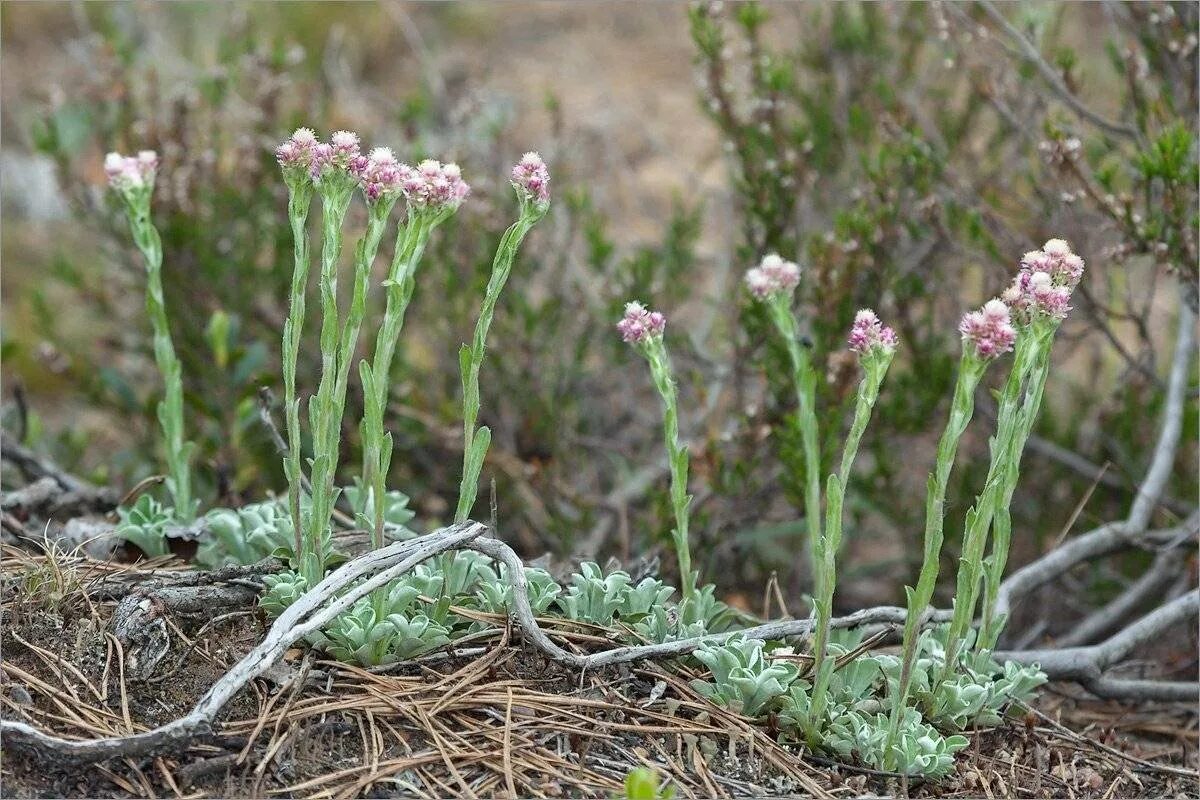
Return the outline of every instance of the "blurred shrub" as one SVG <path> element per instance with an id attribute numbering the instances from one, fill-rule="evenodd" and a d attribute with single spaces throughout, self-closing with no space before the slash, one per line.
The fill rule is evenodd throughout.
<path id="1" fill-rule="evenodd" d="M 72 390 L 124 422 L 115 450 L 75 440 L 56 455 L 84 454 L 126 483 L 152 472 L 154 382 L 140 303 L 140 269 L 117 217 L 94 188 L 104 150 L 156 147 L 165 161 L 154 209 L 165 241 L 164 277 L 187 387 L 189 434 L 201 444 L 201 496 L 213 501 L 255 500 L 283 485 L 278 459 L 256 419 L 255 390 L 275 382 L 290 256 L 283 187 L 269 149 L 297 124 L 356 128 L 410 160 L 429 155 L 460 161 L 476 191 L 464 211 L 434 237 L 397 356 L 389 421 L 397 445 L 390 485 L 406 492 L 426 522 L 445 518 L 459 478 L 457 345 L 469 336 L 497 240 L 513 214 L 503 171 L 524 148 L 539 147 L 555 171 L 555 206 L 519 258 L 493 330 L 494 347 L 484 365 L 482 421 L 494 430 L 487 466 L 503 531 L 527 553 L 631 555 L 667 541 L 670 514 L 651 391 L 610 328 L 625 300 L 637 298 L 674 312 L 670 335 L 681 382 L 684 434 L 692 439 L 697 566 L 728 586 L 758 586 L 771 569 L 793 576 L 803 473 L 782 351 L 773 349 L 758 310 L 741 299 L 740 273 L 773 249 L 807 265 L 803 299 L 813 351 L 825 372 L 823 428 L 831 452 L 854 378 L 841 341 L 857 307 L 874 306 L 905 342 L 880 400 L 848 502 L 849 567 L 885 581 L 842 581 L 844 603 L 895 598 L 893 561 L 919 554 L 915 516 L 957 357 L 954 327 L 960 313 L 1002 289 L 1020 253 L 1060 234 L 1088 259 L 1090 270 L 1057 352 L 1065 367 L 1053 382 L 1014 511 L 1017 530 L 1052 538 L 1107 462 L 1106 491 L 1091 496 L 1082 520 L 1120 517 L 1148 460 L 1163 388 L 1159 378 L 1176 284 L 1196 295 L 1195 6 L 1003 6 L 1008 31 L 986 4 L 700 4 L 688 12 L 703 108 L 723 140 L 735 201 L 726 218 L 737 235 L 723 269 L 701 270 L 704 206 L 680 198 L 656 242 L 623 241 L 594 193 L 571 173 L 582 153 L 552 96 L 541 107 L 552 141 L 515 141 L 511 104 L 476 93 L 368 34 L 349 58 L 334 21 L 343 13 L 313 4 L 294 16 L 263 6 L 199 25 L 186 5 L 139 16 L 133 6 L 87 6 L 95 31 L 79 42 L 79 78 L 50 96 L 28 131 L 34 146 L 54 159 L 75 220 L 94 229 L 91 251 L 58 250 L 33 299 L 37 325 L 4 333 L 4 356 L 30 380 L 44 367 L 46 342 Z M 965 444 L 947 524 L 949 559 L 963 512 L 982 480 L 983 424 Z M 1187 498 L 1197 482 L 1194 405 L 1171 492 Z M 55 310 L 65 292 L 102 334 L 81 338 Z M 315 360 L 302 358 L 297 382 L 312 391 Z M 358 387 L 353 384 L 346 419 L 357 419 Z M 357 450 L 357 431 L 347 425 L 345 447 Z M 387 92 L 374 83 L 388 65 Z"/>
<path id="2" fill-rule="evenodd" d="M 1130 413 L 1133 407 L 1156 408 L 1164 388 L 1154 372 L 1172 326 L 1176 282 L 1195 305 L 1196 131 L 1196 53 L 1195 6 L 1135 4 L 1112 10 L 1105 54 L 1089 49 L 1099 20 L 1082 7 L 1022 5 L 1011 23 L 990 5 L 845 3 L 795 6 L 701 3 L 689 12 L 702 104 L 722 136 L 738 201 L 738 257 L 746 266 L 770 251 L 799 255 L 810 270 L 802 286 L 814 353 L 827 366 L 826 450 L 840 440 L 847 383 L 842 338 L 857 307 L 873 307 L 897 329 L 912 361 L 893 366 L 867 440 L 874 460 L 847 506 L 861 530 L 898 535 L 907 553 L 919 556 L 919 500 L 931 433 L 943 422 L 955 355 L 954 322 L 965 306 L 982 301 L 1005 285 L 1020 254 L 1055 234 L 1069 238 L 1090 261 L 1081 302 L 1066 331 L 1074 381 L 1057 376 L 1040 432 L 1049 442 L 1027 458 L 1016 516 L 1018 529 L 1053 537 L 1105 463 L 1114 491 L 1091 497 L 1084 520 L 1122 516 L 1157 435 L 1157 415 Z M 768 404 L 749 421 L 769 427 L 783 473 L 745 467 L 750 446 L 720 448 L 717 491 L 757 514 L 748 534 L 752 551 L 763 541 L 795 536 L 794 524 L 769 527 L 762 511 L 776 485 L 798 510 L 804 474 L 783 352 L 759 353 L 763 321 L 756 305 L 743 303 L 740 322 L 745 334 L 735 366 L 754 371 L 766 364 Z M 981 483 L 980 460 L 966 458 L 950 492 L 964 507 Z M 1187 497 L 1196 482 L 1194 445 L 1173 489 Z M 948 515 L 948 541 L 961 532 L 961 513 Z M 1107 123 L 1087 106 L 1094 101 L 1121 124 Z M 986 452 L 979 432 L 973 453 Z"/>

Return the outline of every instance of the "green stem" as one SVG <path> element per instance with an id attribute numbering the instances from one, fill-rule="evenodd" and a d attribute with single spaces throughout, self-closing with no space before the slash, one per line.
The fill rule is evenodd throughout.
<path id="1" fill-rule="evenodd" d="M 684 604 L 689 603 L 695 597 L 697 578 L 691 567 L 688 509 L 692 498 L 687 493 L 689 462 L 688 447 L 679 441 L 678 411 L 676 391 L 665 343 L 661 337 L 650 337 L 641 348 L 650 366 L 652 377 L 663 404 L 664 437 L 671 474 L 670 496 L 675 520 L 672 537 L 677 556 Z"/>
<path id="2" fill-rule="evenodd" d="M 341 226 L 352 195 L 352 184 L 348 187 L 331 187 L 321 194 L 326 213 L 323 218 L 322 271 L 321 291 L 323 314 L 321 334 L 322 374 L 315 403 L 310 409 L 314 454 L 312 470 L 313 507 L 309 523 L 307 548 L 304 559 L 310 580 L 319 580 L 327 557 L 326 536 L 336 496 L 334 482 L 339 459 L 340 434 L 350 367 L 364 314 L 371 270 L 394 201 L 370 202 L 367 228 L 356 249 L 354 283 L 350 306 L 345 321 L 340 320 L 337 305 L 337 264 L 342 242 Z"/>
<path id="3" fill-rule="evenodd" d="M 1058 323 L 1052 320 L 1039 320 L 1034 323 L 1032 333 L 1037 342 L 1036 360 L 1031 369 L 1026 385 L 1024 397 L 1000 482 L 999 497 L 993 519 L 992 549 L 985 565 L 984 580 L 985 592 L 980 635 L 977 641 L 977 650 L 993 650 L 1006 620 L 994 616 L 994 608 L 1007 560 L 1011 539 L 1011 504 L 1018 480 L 1021 460 L 1025 446 L 1039 412 L 1049 371 L 1049 359 Z"/>
<path id="4" fill-rule="evenodd" d="M 301 457 L 300 404 L 296 390 L 296 376 L 298 356 L 305 315 L 307 282 L 310 265 L 309 248 L 306 224 L 314 188 L 307 179 L 289 181 L 289 203 L 288 210 L 293 238 L 294 269 L 291 282 L 289 312 L 284 324 L 282 362 L 285 395 L 284 399 L 288 448 L 284 458 L 284 469 L 288 481 L 289 503 L 294 529 L 294 559 L 297 564 L 303 549 L 303 522 L 301 514 L 302 477 Z"/>
<path id="5" fill-rule="evenodd" d="M 953 613 L 945 644 L 945 656 L 938 682 L 948 680 L 956 668 L 959 655 L 974 617 L 989 531 L 1001 497 L 1002 483 L 1010 465 L 1018 426 L 1021 392 L 1039 356 L 1039 342 L 1031 332 L 1025 331 L 1017 340 L 1013 364 L 1000 396 L 996 432 L 990 443 L 990 463 L 983 490 L 966 516 L 962 549 L 958 567 Z"/>
<path id="6" fill-rule="evenodd" d="M 545 214 L 546 206 L 539 207 L 532 202 L 522 201 L 521 213 L 517 222 L 507 229 L 499 244 L 471 345 L 463 345 L 460 351 L 460 369 L 463 386 L 464 446 L 463 469 L 455 521 L 462 522 L 469 517 L 477 495 L 479 477 L 490 441 L 490 430 L 486 427 L 475 428 L 480 407 L 479 375 L 485 352 L 485 344 L 499 296 L 507 280 L 519 245 L 532 226 Z"/>
<path id="7" fill-rule="evenodd" d="M 157 414 L 163 434 L 164 455 L 168 474 L 166 485 L 171 496 L 176 518 L 183 523 L 194 519 L 197 504 L 191 497 L 189 462 L 194 445 L 183 440 L 183 397 L 181 364 L 176 354 L 169 328 L 161 279 L 162 255 L 161 239 L 150 218 L 150 198 L 148 193 L 143 197 L 127 201 L 126 209 L 134 241 L 144 260 L 147 276 L 146 307 L 153 331 L 153 346 L 156 362 L 164 381 L 164 395 L 157 407 Z"/>
<path id="8" fill-rule="evenodd" d="M 793 377 L 798 399 L 798 417 L 805 460 L 805 516 L 813 562 L 814 594 L 821 592 L 817 562 L 821 532 L 820 511 L 821 496 L 820 475 L 820 443 L 816 413 L 816 393 L 817 377 L 806 349 L 801 345 L 795 320 L 791 312 L 789 298 L 783 294 L 770 297 L 766 305 L 770 318 L 785 342 L 793 370 Z"/>
<path id="9" fill-rule="evenodd" d="M 833 673 L 835 660 L 827 654 L 832 614 L 832 605 L 836 579 L 836 558 L 840 547 L 843 527 L 843 506 L 844 492 L 863 435 L 878 397 L 879 389 L 892 358 L 892 353 L 874 352 L 864 356 L 863 363 L 865 374 L 859 385 L 853 422 L 845 442 L 838 475 L 830 475 L 827 482 L 825 531 L 819 549 L 820 561 L 813 566 L 822 574 L 818 583 L 820 590 L 814 604 L 816 623 L 813 651 L 816 678 L 813 685 L 808 737 L 812 745 L 820 741 L 820 729 L 824 716 L 829 681 Z"/>
<path id="10" fill-rule="evenodd" d="M 904 629 L 900 673 L 891 711 L 888 738 L 884 751 L 886 768 L 891 769 L 896 765 L 893 751 L 898 735 L 902 712 L 906 705 L 916 654 L 921 618 L 930 602 L 936 585 L 943 535 L 945 496 L 959 441 L 973 414 L 975 390 L 985 371 L 988 363 L 969 351 L 970 344 L 965 343 L 947 426 L 939 441 L 935 469 L 928 479 L 923 554 L 923 560 L 915 589 L 906 586 L 907 611 Z"/>
<path id="11" fill-rule="evenodd" d="M 391 367 L 396 345 L 403 327 L 406 311 L 415 289 L 415 274 L 433 228 L 440 222 L 440 218 L 411 212 L 408 222 L 398 230 L 394 254 L 386 282 L 386 302 L 383 319 L 376 340 L 373 362 L 362 367 L 369 372 L 369 381 L 364 375 L 364 416 L 362 426 L 363 452 L 363 484 L 371 490 L 373 544 L 376 549 L 383 546 L 386 477 L 392 452 L 390 437 L 384 433 L 383 420 L 389 395 Z"/>

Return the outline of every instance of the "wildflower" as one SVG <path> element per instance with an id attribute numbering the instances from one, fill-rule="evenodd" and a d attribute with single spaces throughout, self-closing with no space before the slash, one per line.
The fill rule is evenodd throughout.
<path id="1" fill-rule="evenodd" d="M 869 309 L 862 309 L 857 313 L 847 341 L 851 350 L 862 355 L 880 352 L 890 354 L 894 352 L 897 344 L 897 336 L 892 328 L 883 325 L 873 310 Z"/>
<path id="2" fill-rule="evenodd" d="M 1022 257 L 1020 270 L 1013 283 L 1001 297 L 1015 312 L 1019 322 L 1029 325 L 1035 318 L 1048 317 L 1057 320 L 1063 320 L 1070 310 L 1069 302 L 1074 289 L 1082 277 L 1085 266 L 1083 259 L 1072 252 L 1068 243 L 1061 239 L 1048 240 L 1042 250 L 1028 252 Z"/>
<path id="3" fill-rule="evenodd" d="M 404 164 L 398 165 L 398 175 L 401 188 L 409 205 L 417 208 L 456 209 L 470 192 L 470 186 L 462 179 L 461 170 L 456 163 L 443 163 L 431 159 L 420 162 L 416 168 Z"/>
<path id="4" fill-rule="evenodd" d="M 1042 250 L 1028 252 L 1021 259 L 1021 272 L 1047 272 L 1051 277 L 1055 285 L 1066 286 L 1073 289 L 1081 280 L 1085 267 L 1083 259 L 1073 253 L 1068 243 L 1061 239 L 1051 239 L 1045 243 Z"/>
<path id="5" fill-rule="evenodd" d="M 1010 309 L 1001 299 L 989 300 L 980 310 L 966 313 L 960 322 L 959 329 L 964 342 L 970 342 L 977 356 L 985 360 L 997 357 L 1012 350 L 1017 333 L 1011 322 Z"/>
<path id="6" fill-rule="evenodd" d="M 514 187 L 539 203 L 543 204 L 549 202 L 549 188 L 550 176 L 547 166 L 539 154 L 531 151 L 524 154 L 522 158 L 512 169 L 511 178 Z"/>
<path id="7" fill-rule="evenodd" d="M 624 317 L 615 325 L 626 343 L 641 344 L 664 334 L 666 321 L 665 316 L 659 312 L 649 310 L 638 301 L 626 303 Z"/>
<path id="8" fill-rule="evenodd" d="M 360 152 L 360 140 L 357 134 L 349 131 L 341 130 L 332 134 L 330 147 L 334 157 L 346 162 L 358 156 Z"/>
<path id="9" fill-rule="evenodd" d="M 315 133 L 309 128 L 303 127 L 297 129 L 290 138 L 278 146 L 275 151 L 277 161 L 285 171 L 293 170 L 307 172 L 311 169 L 312 163 L 313 151 L 318 143 Z"/>
<path id="10" fill-rule="evenodd" d="M 125 156 L 115 152 L 108 153 L 105 159 L 104 166 L 110 187 L 119 191 L 134 190 L 153 186 L 158 164 L 157 154 L 151 150 L 142 150 L 135 156 Z"/>
<path id="11" fill-rule="evenodd" d="M 759 299 L 764 299 L 771 296 L 791 292 L 799 285 L 800 270 L 797 264 L 786 260 L 777 254 L 769 254 L 763 258 L 758 266 L 747 271 L 745 279 L 748 288 L 752 295 Z"/>
<path id="12" fill-rule="evenodd" d="M 370 203 L 385 198 L 396 197 L 403 189 L 401 166 L 389 148 L 381 147 L 372 150 L 368 156 L 358 156 L 351 162 L 350 171 L 358 178 L 365 196 Z"/>

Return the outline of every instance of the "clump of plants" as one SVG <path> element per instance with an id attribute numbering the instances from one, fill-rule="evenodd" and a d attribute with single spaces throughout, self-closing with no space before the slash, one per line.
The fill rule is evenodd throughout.
<path id="1" fill-rule="evenodd" d="M 562 586 L 544 569 L 524 569 L 532 612 L 610 628 L 626 641 L 659 643 L 701 637 L 692 656 L 710 675 L 693 683 L 704 696 L 749 717 L 777 717 L 783 736 L 823 752 L 902 774 L 936 777 L 948 773 L 967 740 L 956 732 L 998 720 L 1010 702 L 1027 698 L 1044 678 L 1035 668 L 995 663 L 990 654 L 1004 621 L 991 610 L 1011 542 L 1009 512 L 1024 448 L 1042 402 L 1053 342 L 1085 267 L 1065 241 L 1055 239 L 1025 256 L 1010 288 L 960 321 L 962 351 L 951 409 L 928 483 L 923 565 L 911 589 L 900 655 L 872 654 L 833 630 L 833 607 L 843 526 L 843 500 L 859 449 L 900 341 L 898 335 L 869 308 L 857 312 L 846 342 L 862 373 L 838 468 L 822 484 L 808 480 L 819 463 L 815 375 L 791 304 L 803 272 L 797 264 L 770 253 L 745 274 L 749 295 L 762 303 L 790 357 L 790 378 L 798 398 L 808 455 L 805 498 L 809 553 L 814 576 L 810 663 L 804 670 L 783 643 L 748 638 L 734 630 L 735 616 L 691 565 L 689 451 L 679 428 L 679 401 L 666 344 L 666 315 L 631 301 L 616 326 L 620 337 L 644 357 L 661 400 L 672 513 L 671 538 L 682 586 L 679 592 L 652 576 L 635 582 L 628 573 L 585 563 Z M 323 143 L 312 130 L 300 128 L 276 152 L 288 188 L 295 261 L 283 346 L 287 499 L 207 512 L 199 558 L 204 564 L 250 563 L 271 555 L 286 560 L 289 569 L 269 577 L 260 605 L 277 616 L 345 557 L 335 545 L 334 515 L 340 499 L 375 548 L 412 535 L 406 496 L 386 486 L 394 445 L 386 425 L 392 359 L 430 236 L 459 209 L 470 190 L 457 164 L 428 160 L 409 167 L 385 147 L 362 153 L 358 135 L 340 130 Z M 308 640 L 336 658 L 372 667 L 417 658 L 480 628 L 466 611 L 512 612 L 513 582 L 487 555 L 464 550 L 437 557 L 364 597 Z M 150 554 L 165 553 L 166 527 L 195 519 L 198 505 L 188 492 L 188 464 L 177 400 L 180 367 L 171 355 L 149 208 L 157 157 L 147 152 L 135 157 L 109 156 L 110 184 L 122 197 L 148 268 L 148 304 L 166 387 L 162 407 L 169 507 L 146 495 L 122 512 L 118 532 Z M 461 346 L 463 468 L 455 521 L 467 520 L 475 503 L 491 431 L 478 423 L 481 400 L 480 376 L 490 326 L 521 242 L 550 207 L 549 171 L 537 153 L 526 153 L 511 172 L 518 217 L 499 243 L 471 344 Z M 1002 392 L 987 479 L 967 517 L 952 621 L 936 630 L 921 630 L 940 564 L 948 483 L 960 439 L 972 419 L 976 391 L 985 372 L 1013 356 Z M 373 358 L 357 361 L 364 411 L 358 422 L 364 447 L 361 473 L 350 488 L 336 486 L 348 387 L 360 335 L 374 336 Z M 311 263 L 307 219 L 315 199 L 321 206 L 319 262 L 320 349 L 310 356 L 300 346 Z M 353 283 L 344 313 L 338 301 L 338 269 L 347 212 L 357 194 L 366 206 L 368 225 L 354 246 Z M 377 327 L 365 312 L 380 243 L 402 198 L 405 211 L 382 288 L 387 299 Z M 307 398 L 296 384 L 297 362 L 319 357 L 319 385 Z M 301 424 L 307 407 L 308 449 Z"/>

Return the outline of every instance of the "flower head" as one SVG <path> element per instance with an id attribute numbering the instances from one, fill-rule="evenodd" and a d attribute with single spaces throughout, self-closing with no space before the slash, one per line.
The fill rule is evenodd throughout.
<path id="1" fill-rule="evenodd" d="M 659 312 L 649 310 L 639 302 L 628 302 L 625 307 L 624 317 L 615 325 L 626 343 L 639 344 L 664 334 L 666 321 L 665 316 Z"/>
<path id="2" fill-rule="evenodd" d="M 760 299 L 793 291 L 800 282 L 800 269 L 796 263 L 785 260 L 777 254 L 769 254 L 763 258 L 759 265 L 747 271 L 745 278 L 746 285 L 753 296 Z"/>
<path id="3" fill-rule="evenodd" d="M 1020 270 L 1013 283 L 1002 295 L 1004 301 L 1011 306 L 1019 322 L 1026 324 L 1039 317 L 1047 317 L 1058 320 L 1064 319 L 1071 308 L 1069 302 L 1074 289 L 1082 277 L 1085 267 L 1083 259 L 1073 253 L 1067 243 L 1060 239 L 1050 239 L 1041 250 L 1028 252 L 1022 257 Z"/>
<path id="4" fill-rule="evenodd" d="M 402 166 L 388 147 L 375 148 L 366 156 L 359 155 L 355 157 L 349 167 L 351 173 L 357 177 L 368 202 L 373 202 L 398 196 L 403 190 Z"/>
<path id="5" fill-rule="evenodd" d="M 851 350 L 862 355 L 877 353 L 893 354 L 898 343 L 897 336 L 892 328 L 883 325 L 873 310 L 869 309 L 862 309 L 857 313 L 848 338 L 848 343 Z"/>
<path id="6" fill-rule="evenodd" d="M 297 129 L 290 138 L 278 146 L 275 151 L 277 161 L 285 171 L 293 171 L 303 174 L 311 171 L 314 148 L 319 144 L 316 135 L 311 128 L 302 127 Z"/>
<path id="7" fill-rule="evenodd" d="M 511 179 L 514 187 L 519 192 L 541 204 L 547 203 L 549 199 L 549 188 L 550 176 L 547 166 L 539 154 L 531 151 L 524 154 L 520 161 L 512 168 Z"/>
<path id="8" fill-rule="evenodd" d="M 1004 302 L 998 299 L 989 300 L 980 310 L 965 314 L 958 327 L 965 345 L 970 342 L 976 355 L 984 359 L 995 358 L 1012 350 L 1016 337 L 1016 331 L 1011 322 L 1010 309 Z"/>
<path id="9" fill-rule="evenodd" d="M 397 169 L 401 188 L 410 206 L 417 208 L 456 209 L 470 192 L 470 186 L 462 179 L 461 170 L 456 163 L 444 163 L 434 160 L 421 161 L 415 168 L 405 164 L 398 165 Z"/>
<path id="10" fill-rule="evenodd" d="M 153 187 L 159 161 L 155 151 L 143 150 L 135 156 L 124 156 L 113 151 L 106 155 L 104 166 L 110 187 L 120 191 L 136 190 Z"/>
<path id="11" fill-rule="evenodd" d="M 1051 239 L 1045 243 L 1042 250 L 1028 252 L 1021 258 L 1021 271 L 1026 272 L 1045 272 L 1049 274 L 1056 285 L 1066 286 L 1072 289 L 1079 283 L 1085 268 L 1085 262 L 1078 255 L 1074 254 L 1066 241 L 1061 239 Z"/>

